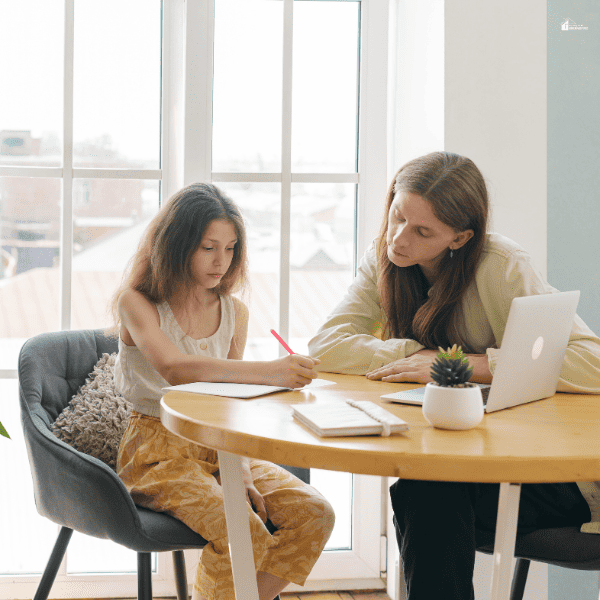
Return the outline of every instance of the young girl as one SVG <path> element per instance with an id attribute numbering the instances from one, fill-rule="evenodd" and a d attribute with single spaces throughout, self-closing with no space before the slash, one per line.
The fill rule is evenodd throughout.
<path id="1" fill-rule="evenodd" d="M 246 280 L 246 240 L 243 220 L 235 204 L 211 184 L 192 184 L 174 195 L 153 219 L 132 262 L 128 277 L 115 296 L 113 307 L 119 331 L 119 351 L 115 369 L 115 381 L 120 392 L 133 403 L 133 413 L 119 450 L 117 470 L 136 504 L 173 515 L 210 542 L 204 547 L 195 580 L 193 597 L 208 600 L 235 600 L 216 450 L 186 442 L 165 429 L 159 420 L 162 387 L 197 381 L 269 384 L 297 388 L 314 379 L 317 360 L 296 354 L 268 362 L 247 362 L 242 360 L 247 335 L 248 311 L 243 303 L 229 294 Z M 290 582 L 303 585 L 331 533 L 334 521 L 333 509 L 318 492 L 278 466 L 264 461 L 244 459 L 243 466 L 260 600 L 271 600 Z M 277 530 L 271 535 L 264 523 L 269 519 Z"/>
<path id="2" fill-rule="evenodd" d="M 415 159 L 399 169 L 388 192 L 380 236 L 366 253 L 352 286 L 309 345 L 310 354 L 321 359 L 321 370 L 365 375 L 374 380 L 424 383 L 431 381 L 430 370 L 439 346 L 461 345 L 474 367 L 472 381 L 491 382 L 512 299 L 521 296 L 556 292 L 532 266 L 529 255 L 511 239 L 487 231 L 489 203 L 484 177 L 471 160 L 455 154 L 437 152 Z M 498 496 L 498 485 L 399 480 L 391 488 L 392 504 L 397 523 L 401 555 L 409 600 L 440 598 L 447 600 L 466 600 L 473 597 L 472 581 L 477 531 L 495 533 Z M 600 509 L 596 483 L 522 485 L 518 534 L 537 528 L 581 525 Z M 600 393 L 600 339 L 576 316 L 561 372 L 557 390 L 576 393 Z"/>

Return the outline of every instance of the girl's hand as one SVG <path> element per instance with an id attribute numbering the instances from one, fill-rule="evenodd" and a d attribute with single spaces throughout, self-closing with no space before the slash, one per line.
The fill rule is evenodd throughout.
<path id="1" fill-rule="evenodd" d="M 317 377 L 317 373 L 314 368 L 320 361 L 307 356 L 297 354 L 293 354 L 269 363 L 274 384 L 291 388 L 297 388 L 309 384 L 313 379 Z"/>
<path id="2" fill-rule="evenodd" d="M 247 500 L 255 512 L 261 519 L 265 523 L 268 517 L 267 515 L 266 506 L 263 498 L 254 485 L 249 463 L 249 459 L 243 456 L 242 461 L 242 469 L 244 484 L 246 491 Z"/>
<path id="3" fill-rule="evenodd" d="M 253 484 L 246 487 L 246 491 L 247 499 L 254 511 L 261 519 L 264 524 L 267 520 L 267 513 L 265 504 L 264 499 Z"/>
<path id="4" fill-rule="evenodd" d="M 432 381 L 430 374 L 431 367 L 437 356 L 437 351 L 425 349 L 415 353 L 408 357 L 394 361 L 384 366 L 367 373 L 367 378 L 374 380 L 380 380 L 388 382 L 412 382 L 425 384 Z"/>

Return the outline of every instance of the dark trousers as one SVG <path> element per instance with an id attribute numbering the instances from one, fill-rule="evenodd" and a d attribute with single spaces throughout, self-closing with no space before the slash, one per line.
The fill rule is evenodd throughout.
<path id="1" fill-rule="evenodd" d="M 408 600 L 474 600 L 474 594 L 472 582 L 478 531 L 495 533 L 499 492 L 499 484 L 457 483 L 399 480 L 389 488 L 398 531 L 399 546 Z M 517 535 L 522 535 L 541 528 L 578 526 L 591 519 L 589 508 L 575 483 L 563 484 L 523 484 L 521 490 Z"/>

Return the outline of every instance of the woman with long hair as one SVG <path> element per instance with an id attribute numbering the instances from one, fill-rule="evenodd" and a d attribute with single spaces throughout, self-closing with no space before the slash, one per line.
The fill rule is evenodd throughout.
<path id="1" fill-rule="evenodd" d="M 321 360 L 318 370 L 365 375 L 372 380 L 425 383 L 431 381 L 430 370 L 439 346 L 461 345 L 473 368 L 472 382 L 491 383 L 512 299 L 516 297 L 556 292 L 533 266 L 529 255 L 518 244 L 500 234 L 488 232 L 489 202 L 485 179 L 472 161 L 465 157 L 445 152 L 435 152 L 413 160 L 400 168 L 390 186 L 381 231 L 361 261 L 357 276 L 344 297 L 309 343 L 309 354 Z M 473 598 L 472 580 L 477 531 L 495 532 L 499 485 L 398 480 L 390 489 L 409 600 L 438 598 L 462 600 Z M 568 484 L 522 485 L 518 533 L 542 527 L 581 525 L 600 511 L 596 484 Z M 600 393 L 600 339 L 576 316 L 558 383 L 558 391 L 581 393 Z"/>
<path id="2" fill-rule="evenodd" d="M 115 367 L 115 386 L 133 404 L 133 412 L 118 451 L 117 472 L 138 505 L 175 516 L 207 540 L 194 581 L 193 600 L 235 600 L 217 451 L 188 442 L 166 430 L 160 420 L 160 400 L 164 386 L 201 381 L 267 384 L 298 388 L 314 379 L 317 360 L 297 354 L 270 361 L 243 361 L 248 325 L 248 308 L 231 294 L 244 283 L 246 275 L 246 235 L 242 217 L 235 203 L 213 185 L 197 183 L 186 187 L 174 195 L 153 219 L 131 263 L 130 272 L 115 295 L 113 306 L 119 339 L 119 351 Z M 242 465 L 260 600 L 271 600 L 291 582 L 303 584 L 322 551 L 335 522 L 332 508 L 322 495 L 279 466 L 261 460 L 243 459 Z"/>

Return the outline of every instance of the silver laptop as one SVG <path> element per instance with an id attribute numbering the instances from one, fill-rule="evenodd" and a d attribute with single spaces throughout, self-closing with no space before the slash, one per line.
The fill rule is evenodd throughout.
<path id="1" fill-rule="evenodd" d="M 515 298 L 512 302 L 493 378 L 492 385 L 478 384 L 482 389 L 486 412 L 491 412 L 552 396 L 555 394 L 566 349 L 572 328 L 580 295 L 579 290 Z M 422 404 L 425 387 L 383 395 L 382 399 L 393 402 L 408 404 Z"/>

